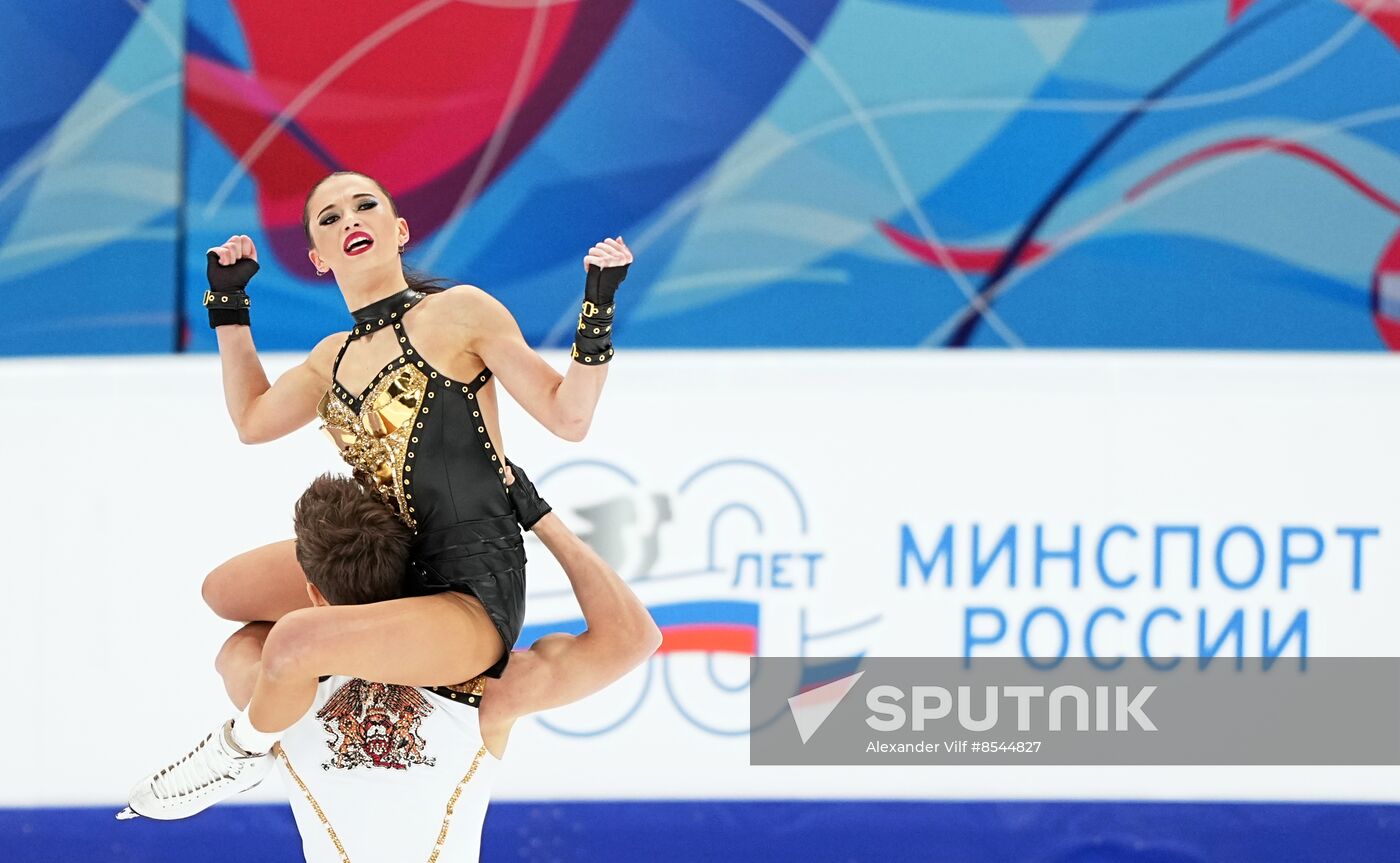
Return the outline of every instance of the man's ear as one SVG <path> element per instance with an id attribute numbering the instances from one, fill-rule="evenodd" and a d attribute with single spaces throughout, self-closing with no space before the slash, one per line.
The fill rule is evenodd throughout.
<path id="1" fill-rule="evenodd" d="M 306 584 L 308 596 L 313 607 L 325 607 L 331 605 L 324 596 L 314 584 L 309 581 Z"/>

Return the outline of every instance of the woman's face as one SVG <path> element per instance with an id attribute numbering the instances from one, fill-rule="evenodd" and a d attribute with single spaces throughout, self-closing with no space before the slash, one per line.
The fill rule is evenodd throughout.
<path id="1" fill-rule="evenodd" d="M 357 175 L 345 175 L 330 178 L 316 190 L 309 203 L 310 227 L 313 244 L 309 257 L 318 270 L 328 269 L 341 273 L 375 268 L 399 257 L 398 249 L 409 239 L 407 222 L 394 214 L 388 201 L 377 185 L 367 178 Z"/>

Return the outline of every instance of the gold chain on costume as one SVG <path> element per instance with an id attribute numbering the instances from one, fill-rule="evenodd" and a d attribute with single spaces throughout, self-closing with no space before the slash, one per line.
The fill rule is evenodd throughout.
<path id="1" fill-rule="evenodd" d="M 455 805 L 467 783 L 471 780 L 487 750 L 484 744 L 479 748 L 468 771 L 458 783 L 448 801 L 444 818 L 434 849 L 428 859 L 428 863 L 435 863 L 446 841 Z M 340 856 L 343 863 L 351 863 L 350 859 L 328 818 L 293 766 L 280 744 L 277 749 L 289 773 L 306 798 L 318 818 L 325 827 L 329 837 Z"/>

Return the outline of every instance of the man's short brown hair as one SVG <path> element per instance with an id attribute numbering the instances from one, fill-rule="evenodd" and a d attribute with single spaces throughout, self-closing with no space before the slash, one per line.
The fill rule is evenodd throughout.
<path id="1" fill-rule="evenodd" d="M 332 605 L 372 603 L 401 597 L 413 533 L 375 493 L 353 478 L 328 474 L 316 477 L 297 501 L 294 512 L 297 558 L 308 579 Z"/>

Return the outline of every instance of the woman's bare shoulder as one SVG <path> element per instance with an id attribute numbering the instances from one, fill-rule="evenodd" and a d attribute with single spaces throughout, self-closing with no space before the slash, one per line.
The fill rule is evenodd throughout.
<path id="1" fill-rule="evenodd" d="M 313 348 L 311 353 L 315 354 L 328 351 L 332 353 L 336 352 L 350 334 L 349 330 L 334 332 L 321 339 Z"/>
<path id="2" fill-rule="evenodd" d="M 504 311 L 505 307 L 487 291 L 477 286 L 469 284 L 459 284 L 435 295 L 431 298 L 439 313 L 453 322 L 468 325 L 481 322 L 484 316 L 489 317 Z"/>
<path id="3" fill-rule="evenodd" d="M 309 353 L 304 363 L 322 376 L 329 378 L 334 359 L 349 335 L 349 331 L 339 331 L 326 336 L 317 343 Z"/>

